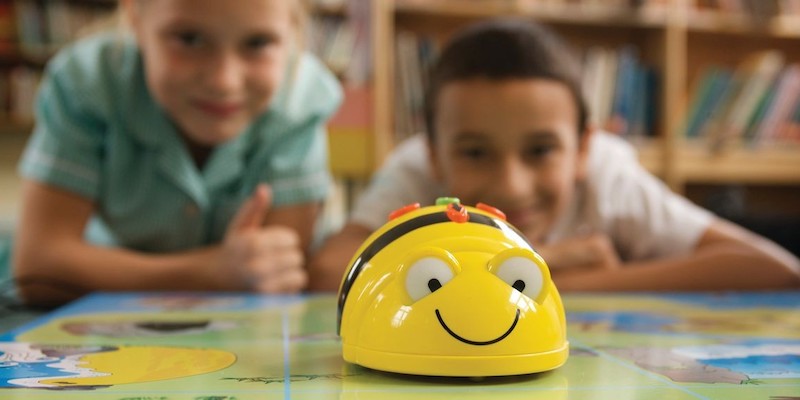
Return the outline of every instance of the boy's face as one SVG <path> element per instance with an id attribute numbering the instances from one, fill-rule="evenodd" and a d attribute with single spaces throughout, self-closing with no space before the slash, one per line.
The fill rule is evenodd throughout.
<path id="1" fill-rule="evenodd" d="M 541 242 L 567 208 L 574 194 L 575 184 L 581 173 L 586 156 L 586 135 L 581 139 L 577 130 L 577 106 L 567 87 L 558 81 L 538 79 L 499 80 L 473 79 L 445 84 L 437 98 L 436 131 L 436 142 L 432 147 L 431 155 L 435 173 L 445 186 L 448 195 L 459 197 L 464 204 L 487 203 L 505 212 L 510 222 L 522 231 L 535 243 Z"/>
<path id="2" fill-rule="evenodd" d="M 125 5 L 130 16 L 133 29 L 144 58 L 147 85 L 155 99 L 167 112 L 187 139 L 194 144 L 202 146 L 214 146 L 235 137 L 257 116 L 265 110 L 282 80 L 290 46 L 294 33 L 292 1 L 280 0 L 171 0 L 143 1 L 129 0 Z"/>

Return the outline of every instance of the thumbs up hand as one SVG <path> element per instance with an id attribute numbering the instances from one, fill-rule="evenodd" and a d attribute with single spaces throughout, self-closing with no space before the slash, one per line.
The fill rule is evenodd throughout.
<path id="1" fill-rule="evenodd" d="M 282 226 L 261 226 L 271 207 L 272 197 L 271 192 L 267 185 L 262 184 L 257 186 L 250 198 L 244 202 L 229 224 L 220 253 L 222 270 L 218 272 L 233 290 L 251 290 L 268 293 L 295 293 L 304 288 L 308 279 L 307 273 L 303 267 L 304 258 L 298 234 L 292 229 Z"/>

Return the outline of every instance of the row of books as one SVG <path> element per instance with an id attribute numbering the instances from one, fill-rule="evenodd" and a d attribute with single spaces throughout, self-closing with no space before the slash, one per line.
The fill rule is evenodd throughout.
<path id="1" fill-rule="evenodd" d="M 774 49 L 751 54 L 735 68 L 712 66 L 702 72 L 695 83 L 685 123 L 685 134 L 688 139 L 701 138 L 706 140 L 711 151 L 721 151 L 732 145 L 757 146 L 767 144 L 794 142 L 800 143 L 800 63 L 787 63 L 783 55 Z"/>
<path id="2" fill-rule="evenodd" d="M 394 131 L 394 142 L 398 143 L 405 138 L 426 130 L 424 118 L 425 92 L 427 85 L 427 77 L 430 69 L 439 52 L 438 45 L 430 38 L 405 31 L 399 31 L 395 39 L 395 58 Z"/>
<path id="3" fill-rule="evenodd" d="M 746 15 L 753 18 L 762 19 L 788 15 L 795 16 L 800 16 L 800 0 L 694 0 L 691 5 L 694 9 L 703 10 L 709 10 L 738 15 Z"/>
<path id="4" fill-rule="evenodd" d="M 756 17 L 783 15 L 800 15 L 800 1 L 796 0 L 689 0 L 682 3 L 693 10 L 712 10 L 725 13 L 740 14 L 745 14 Z M 530 7 L 554 5 L 568 5 L 586 8 L 620 8 L 627 7 L 632 9 L 639 8 L 660 9 L 664 10 L 677 0 L 516 0 Z"/>
<path id="5" fill-rule="evenodd" d="M 345 17 L 336 15 L 317 15 L 310 26 L 309 43 L 311 50 L 331 69 L 339 75 L 343 75 L 348 68 L 354 51 L 355 39 L 355 33 Z"/>
<path id="6" fill-rule="evenodd" d="M 366 84 L 371 79 L 371 0 L 316 0 L 314 3 L 311 23 L 308 28 L 309 46 L 311 51 L 318 55 L 341 79 L 349 84 L 358 86 Z M 342 12 L 329 12 L 325 10 L 339 10 Z"/>
<path id="7" fill-rule="evenodd" d="M 588 48 L 583 55 L 583 69 L 582 84 L 586 101 L 589 108 L 590 121 L 594 125 L 632 140 L 655 135 L 655 125 L 658 111 L 659 79 L 653 68 L 645 64 L 640 58 L 636 47 L 628 45 L 617 49 L 594 47 Z"/>
<path id="8" fill-rule="evenodd" d="M 34 1 L 28 0 L 5 0 L 0 2 L 0 33 L 0 42 L 5 43 L 6 50 L 20 53 L 25 56 L 37 59 L 46 58 L 63 45 L 95 26 L 100 21 L 110 21 L 115 7 L 115 1 L 98 1 L 90 3 L 82 3 L 65 0 Z"/>
<path id="9" fill-rule="evenodd" d="M 583 80 L 584 96 L 589 106 L 591 122 L 595 125 L 630 139 L 637 137 L 647 137 L 655 135 L 655 122 L 657 118 L 659 90 L 659 79 L 653 68 L 642 62 L 635 47 L 625 46 L 619 49 L 612 49 L 596 47 L 590 48 L 583 54 Z M 436 45 L 431 39 L 406 32 L 399 32 L 396 38 L 395 140 L 400 140 L 412 134 L 425 131 L 423 110 L 425 99 L 426 77 L 429 69 L 438 52 Z"/>

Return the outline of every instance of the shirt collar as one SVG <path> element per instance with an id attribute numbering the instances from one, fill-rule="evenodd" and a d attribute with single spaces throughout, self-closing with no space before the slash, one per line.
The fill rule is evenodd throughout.
<path id="1" fill-rule="evenodd" d="M 199 206 L 207 206 L 210 201 L 210 194 L 223 187 L 242 174 L 245 163 L 245 151 L 251 136 L 252 126 L 244 132 L 231 140 L 218 146 L 213 150 L 202 171 L 196 167 L 176 127 L 164 110 L 155 100 L 147 88 L 141 55 L 134 43 L 126 43 L 127 56 L 135 58 L 132 63 L 135 67 L 121 78 L 128 78 L 130 94 L 127 98 L 131 103 L 121 100 L 124 127 L 135 140 L 145 147 L 157 153 L 158 170 L 195 201 Z"/>

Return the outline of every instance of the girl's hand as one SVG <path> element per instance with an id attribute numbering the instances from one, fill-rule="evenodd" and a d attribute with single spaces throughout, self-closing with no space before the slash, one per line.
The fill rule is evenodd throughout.
<path id="1" fill-rule="evenodd" d="M 235 289 L 245 289 L 268 293 L 296 293 L 306 286 L 308 279 L 307 273 L 303 267 L 304 259 L 298 234 L 292 229 L 282 226 L 262 226 L 264 218 L 269 211 L 271 203 L 271 193 L 267 186 L 262 184 L 257 187 L 252 195 L 241 207 L 230 223 L 222 245 L 218 272 L 226 286 Z"/>

